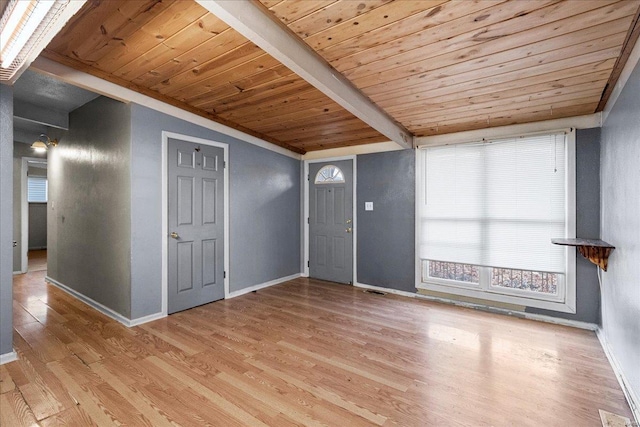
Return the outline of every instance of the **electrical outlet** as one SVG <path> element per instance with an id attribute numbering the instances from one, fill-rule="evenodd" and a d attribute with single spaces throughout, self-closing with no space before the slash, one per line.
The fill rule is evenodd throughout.
<path id="1" fill-rule="evenodd" d="M 373 202 L 365 202 L 365 211 L 373 211 Z"/>

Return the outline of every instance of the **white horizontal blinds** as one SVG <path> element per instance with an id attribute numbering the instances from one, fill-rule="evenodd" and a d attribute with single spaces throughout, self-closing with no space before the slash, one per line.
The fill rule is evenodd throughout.
<path id="1" fill-rule="evenodd" d="M 29 176 L 27 182 L 27 191 L 28 189 L 27 198 L 28 202 L 47 202 L 47 177 Z"/>
<path id="2" fill-rule="evenodd" d="M 565 252 L 563 248 L 551 244 L 551 238 L 565 236 L 566 197 L 565 190 L 566 177 L 565 134 L 556 134 L 496 141 L 489 143 L 462 145 L 431 148 L 421 151 L 425 169 L 424 195 L 420 212 L 421 221 L 420 258 L 499 267 L 539 271 L 564 272 Z"/>
<path id="3" fill-rule="evenodd" d="M 457 145 L 453 146 L 437 147 L 420 151 L 424 161 L 425 193 L 422 201 L 421 218 L 420 255 L 422 259 L 426 259 L 474 264 L 482 265 L 482 220 L 483 214 L 482 183 L 484 171 L 482 146 L 477 145 Z"/>
<path id="4" fill-rule="evenodd" d="M 565 216 L 566 206 L 565 185 L 566 181 L 565 134 L 560 135 L 544 135 L 498 142 L 486 145 L 487 178 L 486 185 L 487 230 L 486 237 L 486 265 L 538 271 L 564 272 L 565 260 L 565 248 L 552 244 L 550 239 L 565 236 Z"/>

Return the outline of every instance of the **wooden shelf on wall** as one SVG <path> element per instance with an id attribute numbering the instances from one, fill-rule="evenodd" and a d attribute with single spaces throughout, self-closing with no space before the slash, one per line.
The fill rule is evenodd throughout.
<path id="1" fill-rule="evenodd" d="M 609 256 L 615 247 L 608 243 L 598 239 L 570 238 L 559 238 L 550 240 L 554 244 L 568 246 L 573 246 L 577 247 L 580 254 L 596 265 L 600 267 L 602 270 L 607 271 L 608 261 Z"/>

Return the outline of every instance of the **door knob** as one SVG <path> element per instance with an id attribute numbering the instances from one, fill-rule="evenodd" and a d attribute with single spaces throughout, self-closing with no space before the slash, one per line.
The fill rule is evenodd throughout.
<path id="1" fill-rule="evenodd" d="M 352 229 L 351 227 L 347 228 L 346 231 L 347 233 L 351 233 Z"/>
<path id="2" fill-rule="evenodd" d="M 170 235 L 170 237 L 174 239 L 178 239 L 179 237 L 178 233 L 176 232 L 171 232 Z"/>
<path id="3" fill-rule="evenodd" d="M 347 224 L 351 224 L 352 222 L 352 220 L 351 219 L 347 219 L 346 222 Z"/>

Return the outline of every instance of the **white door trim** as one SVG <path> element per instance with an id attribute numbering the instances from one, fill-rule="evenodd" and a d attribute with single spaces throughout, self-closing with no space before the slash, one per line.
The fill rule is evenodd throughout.
<path id="1" fill-rule="evenodd" d="M 353 228 L 353 269 L 352 285 L 357 283 L 357 155 L 347 155 L 349 156 L 332 157 L 320 159 L 304 160 L 304 171 L 303 182 L 304 194 L 304 213 L 303 222 L 304 226 L 303 241 L 303 263 L 304 261 L 303 277 L 309 277 L 309 225 L 308 221 L 309 215 L 309 186 L 310 182 L 309 171 L 309 163 L 321 163 L 346 160 L 352 160 L 353 164 L 353 210 L 352 214 Z"/>
<path id="2" fill-rule="evenodd" d="M 27 194 L 28 162 L 32 161 L 33 162 L 48 163 L 48 159 L 44 158 L 30 157 L 22 157 L 21 174 L 21 253 L 21 266 L 20 273 L 26 273 L 28 269 L 28 259 L 29 217 L 29 210 Z"/>
<path id="3" fill-rule="evenodd" d="M 168 139 L 171 138 L 194 143 L 223 148 L 225 165 L 224 170 L 224 184 L 223 188 L 224 208 L 224 270 L 226 273 L 224 280 L 224 291 L 225 299 L 229 297 L 229 282 L 230 278 L 229 259 L 229 173 L 228 144 L 186 135 L 166 131 L 162 131 L 162 315 L 166 316 L 168 311 L 168 203 Z"/>

